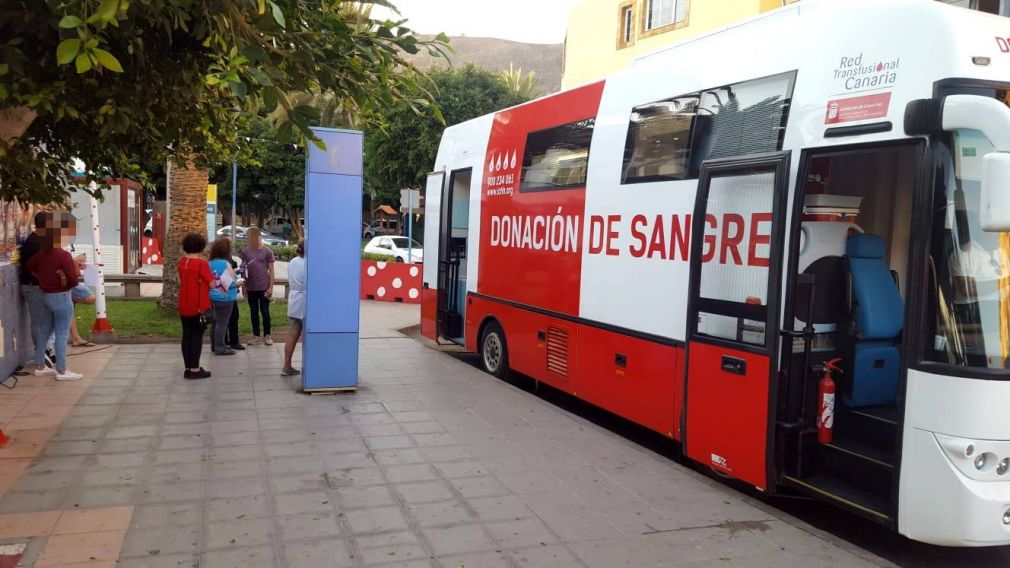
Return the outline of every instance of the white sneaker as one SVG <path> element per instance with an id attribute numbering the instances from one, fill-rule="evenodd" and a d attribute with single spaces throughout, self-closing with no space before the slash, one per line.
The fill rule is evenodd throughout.
<path id="1" fill-rule="evenodd" d="M 57 371 L 50 367 L 44 367 L 40 369 L 36 367 L 33 374 L 36 376 L 52 376 L 57 375 Z"/>
<path id="2" fill-rule="evenodd" d="M 56 375 L 56 380 L 61 381 L 70 381 L 79 380 L 83 378 L 82 374 L 71 371 L 68 369 L 63 372 Z"/>
<path id="3" fill-rule="evenodd" d="M 269 346 L 273 345 L 273 341 L 271 336 L 270 335 L 266 335 L 265 338 L 264 343 L 265 341 L 265 345 Z"/>
<path id="4" fill-rule="evenodd" d="M 260 337 L 256 336 L 255 336 L 246 344 L 249 345 L 260 345 L 261 341 Z"/>

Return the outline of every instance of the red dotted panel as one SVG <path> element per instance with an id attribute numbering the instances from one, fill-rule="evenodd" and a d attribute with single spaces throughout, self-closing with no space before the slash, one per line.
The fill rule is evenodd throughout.
<path id="1" fill-rule="evenodd" d="M 399 302 L 417 304 L 421 302 L 422 264 L 395 263 L 363 260 L 361 264 L 361 298 L 382 301 Z"/>

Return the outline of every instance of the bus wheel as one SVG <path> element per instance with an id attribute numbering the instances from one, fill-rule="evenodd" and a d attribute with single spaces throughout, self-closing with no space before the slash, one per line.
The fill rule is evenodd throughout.
<path id="1" fill-rule="evenodd" d="M 508 352 L 504 333 L 500 325 L 495 321 L 491 321 L 486 326 L 481 339 L 481 360 L 484 370 L 488 373 L 499 378 L 506 378 L 508 374 Z"/>

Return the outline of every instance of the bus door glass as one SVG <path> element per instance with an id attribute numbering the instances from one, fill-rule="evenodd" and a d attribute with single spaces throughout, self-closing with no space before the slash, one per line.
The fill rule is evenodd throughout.
<path id="1" fill-rule="evenodd" d="M 770 448 L 769 409 L 776 367 L 774 355 L 778 339 L 776 316 L 779 311 L 782 238 L 789 157 L 786 152 L 743 158 L 707 162 L 702 166 L 693 226 L 691 260 L 691 281 L 688 317 L 685 431 L 685 450 L 688 457 L 762 489 L 769 487 Z"/>
<path id="2" fill-rule="evenodd" d="M 439 211 L 438 275 L 437 308 L 436 324 L 439 336 L 462 343 L 463 337 L 463 327 L 465 303 L 467 246 L 469 222 L 469 194 L 472 176 L 472 168 L 454 170 L 450 175 L 448 182 L 442 187 Z"/>

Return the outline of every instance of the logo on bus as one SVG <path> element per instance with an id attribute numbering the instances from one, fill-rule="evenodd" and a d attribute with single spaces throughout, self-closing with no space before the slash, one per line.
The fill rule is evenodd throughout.
<path id="1" fill-rule="evenodd" d="M 998 36 L 996 36 L 995 39 L 998 46 L 1001 52 L 1006 53 L 1010 53 L 1010 38 L 1006 38 Z"/>
<path id="2" fill-rule="evenodd" d="M 516 149 L 506 150 L 493 153 L 488 161 L 487 170 L 487 186 L 486 195 L 489 197 L 505 195 L 513 195 L 515 184 L 517 180 L 515 172 L 518 160 L 518 154 Z"/>
<path id="3" fill-rule="evenodd" d="M 864 54 L 860 53 L 856 56 L 842 56 L 834 72 L 834 79 L 843 81 L 843 89 L 847 91 L 886 88 L 895 85 L 897 78 L 897 73 L 900 62 L 900 58 L 876 60 L 864 62 Z"/>

